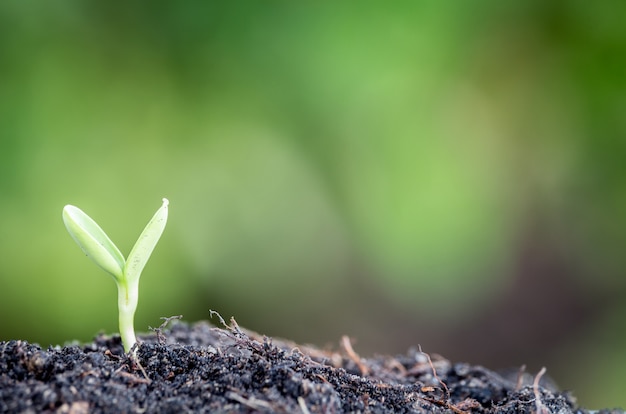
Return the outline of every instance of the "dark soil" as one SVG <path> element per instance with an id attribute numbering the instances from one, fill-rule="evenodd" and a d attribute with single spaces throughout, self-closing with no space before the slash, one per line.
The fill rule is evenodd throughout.
<path id="1" fill-rule="evenodd" d="M 155 333 L 141 337 L 142 343 L 136 349 L 136 357 L 124 353 L 119 337 L 98 336 L 93 343 L 80 346 L 51 347 L 44 351 L 37 345 L 17 340 L 0 343 L 0 412 L 5 413 L 249 413 L 484 413 L 590 413 L 576 406 L 574 398 L 568 393 L 558 391 L 539 375 L 531 375 L 521 371 L 508 379 L 484 368 L 463 363 L 453 363 L 441 357 L 428 355 L 418 350 L 410 350 L 406 355 L 362 358 L 356 354 L 347 338 L 342 339 L 341 350 L 333 352 L 264 337 L 241 329 L 232 320 L 230 325 L 221 329 L 204 322 L 191 325 L 177 322 L 170 328 L 155 329 Z M 623 411 L 602 410 L 603 414 Z"/>

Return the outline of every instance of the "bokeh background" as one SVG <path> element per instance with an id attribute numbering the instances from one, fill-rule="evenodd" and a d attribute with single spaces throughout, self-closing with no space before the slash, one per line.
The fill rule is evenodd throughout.
<path id="1" fill-rule="evenodd" d="M 533 374 L 545 365 L 560 387 L 574 390 L 581 404 L 593 408 L 626 405 L 626 126 L 626 3 L 617 1 L 342 2 L 102 2 L 8 0 L 0 5 L 0 339 L 25 339 L 45 345 L 88 340 L 99 331 L 117 332 L 116 286 L 111 279 L 83 255 L 62 226 L 61 209 L 67 202 L 78 206 L 98 221 L 126 255 L 164 196 L 170 199 L 170 219 L 163 237 L 142 276 L 136 326 L 141 331 L 160 324 L 160 317 L 183 314 L 186 321 L 208 319 L 211 308 L 258 332 L 335 349 L 342 334 L 350 335 L 359 354 L 400 353 L 419 343 L 425 351 L 497 369 L 526 365 Z"/>

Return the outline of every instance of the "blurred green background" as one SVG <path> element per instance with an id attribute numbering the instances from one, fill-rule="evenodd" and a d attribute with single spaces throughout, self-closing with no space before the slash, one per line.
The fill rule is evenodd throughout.
<path id="1" fill-rule="evenodd" d="M 79 206 L 100 224 L 126 255 L 164 196 L 171 200 L 168 228 L 143 274 L 135 326 L 141 331 L 160 324 L 159 317 L 183 314 L 186 321 L 209 319 L 209 308 L 263 334 L 336 348 L 341 335 L 348 334 L 359 354 L 398 353 L 420 343 L 425 351 L 497 369 L 525 365 L 534 374 L 544 364 L 561 388 L 572 389 L 586 407 L 626 406 L 626 274 L 626 3 L 621 1 L 433 2 L 220 2 L 45 2 L 12 0 L 0 2 L 0 310 L 0 340 L 23 339 L 46 346 L 117 330 L 116 288 L 111 278 L 85 258 L 64 229 L 60 212 L 67 202 Z"/>

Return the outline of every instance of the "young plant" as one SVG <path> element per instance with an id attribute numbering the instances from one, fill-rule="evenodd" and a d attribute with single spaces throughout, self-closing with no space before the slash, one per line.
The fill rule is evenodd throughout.
<path id="1" fill-rule="evenodd" d="M 144 267 L 164 230 L 168 215 L 168 200 L 164 198 L 162 204 L 145 228 L 126 259 L 98 224 L 80 209 L 71 205 L 66 205 L 63 210 L 63 220 L 69 233 L 86 255 L 92 259 L 95 263 L 111 275 L 117 284 L 118 290 L 119 326 L 121 337 L 125 351 L 129 352 L 136 342 L 136 338 L 134 330 L 134 314 L 137 306 L 139 278 Z"/>

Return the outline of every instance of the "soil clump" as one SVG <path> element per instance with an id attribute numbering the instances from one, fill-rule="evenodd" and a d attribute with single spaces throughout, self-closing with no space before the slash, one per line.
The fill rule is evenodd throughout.
<path id="1" fill-rule="evenodd" d="M 556 413 L 624 413 L 619 410 L 588 411 L 577 406 L 572 394 L 555 389 L 541 374 L 531 375 L 521 371 L 509 379 L 485 368 L 464 363 L 453 363 L 440 356 L 431 356 L 414 348 L 403 355 L 362 358 L 354 351 L 348 337 L 342 338 L 340 350 L 330 351 L 265 337 L 240 328 L 232 319 L 229 324 L 220 329 L 206 322 L 189 324 L 176 321 L 168 328 L 163 325 L 151 334 L 140 336 L 140 345 L 125 355 L 119 336 L 98 335 L 90 344 L 51 347 L 46 350 L 37 345 L 18 340 L 0 342 L 0 413 L 7 413 L 301 413 L 305 414 L 322 413 Z"/>

